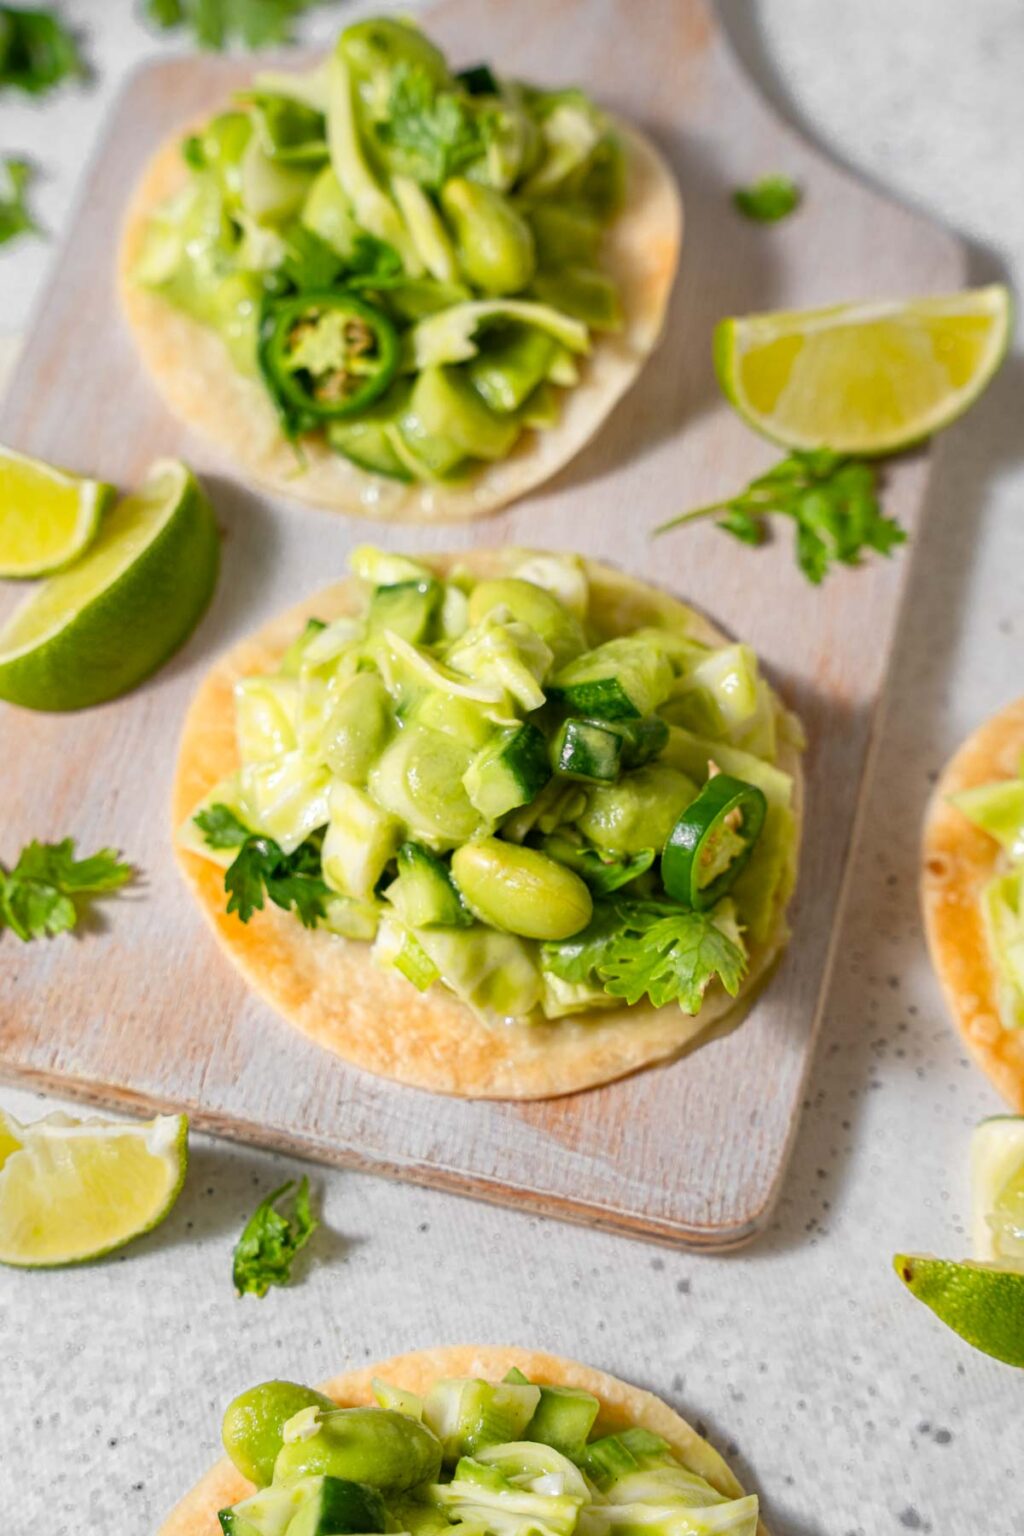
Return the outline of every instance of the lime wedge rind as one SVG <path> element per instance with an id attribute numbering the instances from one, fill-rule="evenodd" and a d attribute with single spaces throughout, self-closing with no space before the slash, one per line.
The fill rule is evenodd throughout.
<path id="1" fill-rule="evenodd" d="M 152 1230 L 166 1218 L 180 1194 L 188 1167 L 188 1121 L 185 1115 L 159 1116 L 148 1122 L 75 1121 L 60 1113 L 24 1127 L 0 1110 L 0 1265 L 28 1269 L 65 1267 L 99 1260 Z M 102 1194 L 93 1204 L 87 1199 L 91 1171 L 94 1187 L 98 1176 Z"/>
<path id="2" fill-rule="evenodd" d="M 897 1254 L 893 1261 L 896 1272 L 913 1295 L 931 1309 L 944 1324 L 979 1351 L 1012 1366 L 1024 1367 L 1024 1273 L 975 1261 L 956 1262 L 925 1254 Z"/>
<path id="3" fill-rule="evenodd" d="M 966 412 L 990 382 L 1006 355 L 1012 334 L 1012 302 L 1007 288 L 998 285 L 937 298 L 844 304 L 804 311 L 783 311 L 722 320 L 714 333 L 714 363 L 724 394 L 745 421 L 765 437 L 793 450 L 824 448 L 869 457 L 901 451 L 919 444 Z M 958 386 L 947 379 L 951 365 L 943 355 L 943 341 L 951 345 L 957 325 L 977 323 L 983 334 L 967 375 Z M 761 406 L 753 397 L 755 369 L 762 370 L 773 347 L 781 354 L 775 366 L 776 393 Z"/>
<path id="4" fill-rule="evenodd" d="M 14 610 L 0 634 L 0 698 L 31 708 L 49 711 L 77 710 L 118 696 L 147 678 L 186 640 L 209 603 L 215 585 L 219 561 L 219 539 L 210 504 L 189 469 L 177 460 L 162 460 L 155 463 L 140 490 L 119 503 L 107 517 L 95 542 L 82 560 L 37 588 Z"/>
<path id="5" fill-rule="evenodd" d="M 82 556 L 97 534 L 103 515 L 115 498 L 115 488 L 107 483 L 68 473 L 6 447 L 0 447 L 0 578 L 25 580 L 48 576 L 67 568 Z"/>

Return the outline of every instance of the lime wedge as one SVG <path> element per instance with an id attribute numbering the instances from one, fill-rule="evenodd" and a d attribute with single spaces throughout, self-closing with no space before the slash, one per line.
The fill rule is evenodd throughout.
<path id="1" fill-rule="evenodd" d="M 89 479 L 75 476 L 0 446 L 0 577 L 25 578 L 44 576 L 67 566 L 78 559 L 96 535 L 102 514 L 115 495 L 112 486 Z"/>
<path id="2" fill-rule="evenodd" d="M 901 1255 L 895 1255 L 894 1264 L 897 1273 L 915 1297 L 929 1307 L 947 1326 L 980 1351 L 1012 1365 L 1024 1368 L 1024 1273 L 966 1261 L 960 1263 L 923 1255 Z"/>
<path id="3" fill-rule="evenodd" d="M 118 1123 L 92 1119 L 78 1121 L 57 1113 L 25 1127 L 0 1110 L 0 1263 L 25 1267 L 57 1266 L 98 1258 L 153 1228 L 166 1217 L 181 1190 L 187 1167 L 187 1118 L 183 1115 L 160 1116 L 145 1123 Z"/>
<path id="4" fill-rule="evenodd" d="M 993 285 L 945 297 L 838 305 L 820 309 L 759 314 L 720 321 L 714 336 L 715 369 L 728 400 L 751 426 L 769 438 L 794 449 L 822 448 L 868 456 L 893 452 L 920 441 L 959 417 L 976 399 L 997 370 L 1009 345 L 1012 302 L 1005 286 Z"/>
<path id="5" fill-rule="evenodd" d="M 72 568 L 50 578 L 16 609 L 0 633 L 0 698 L 32 708 L 49 711 L 78 709 L 121 694 L 155 670 L 187 638 L 207 605 L 216 580 L 219 552 L 217 529 L 209 503 L 189 469 L 177 460 L 157 461 L 139 491 L 125 498 L 108 514 L 90 550 Z"/>
<path id="6" fill-rule="evenodd" d="M 975 1259 L 984 1262 L 997 1263 L 1008 1269 L 1024 1269 L 1024 1117 L 996 1116 L 981 1122 L 973 1132 L 971 1148 L 972 1213 L 973 1217 L 972 1243 Z"/>

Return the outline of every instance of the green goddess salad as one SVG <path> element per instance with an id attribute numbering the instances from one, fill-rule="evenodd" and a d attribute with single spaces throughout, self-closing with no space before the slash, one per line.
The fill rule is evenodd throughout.
<path id="1" fill-rule="evenodd" d="M 476 1378 L 441 1378 L 421 1395 L 374 1377 L 375 1406 L 340 1407 L 319 1392 L 287 1382 L 267 1382 L 244 1393 L 229 1406 L 224 1421 L 224 1442 L 233 1463 L 258 1489 L 218 1512 L 223 1536 L 343 1536 L 347 1533 L 403 1533 L 407 1536 L 443 1536 L 454 1528 L 462 1536 L 627 1536 L 641 1530 L 653 1536 L 757 1536 L 758 1498 L 744 1494 L 711 1448 L 684 1426 L 694 1459 L 733 1492 L 724 1492 L 674 1451 L 663 1437 L 636 1423 L 609 1433 L 594 1429 L 602 1406 L 597 1396 L 575 1387 L 536 1385 L 515 1368 L 499 1383 Z"/>
<path id="2" fill-rule="evenodd" d="M 374 477 L 408 483 L 455 484 L 508 457 L 524 432 L 553 430 L 595 339 L 623 327 L 623 295 L 603 256 L 604 235 L 624 204 L 628 159 L 615 126 L 582 90 L 535 88 L 480 65 L 454 73 L 437 47 L 407 20 L 377 18 L 348 26 L 325 62 L 304 73 L 265 72 L 183 140 L 169 194 L 164 176 L 143 199 L 143 225 L 134 246 L 130 282 L 222 338 L 223 370 L 256 380 L 301 460 L 310 449 L 340 456 Z M 174 393 L 211 432 L 234 408 L 228 387 L 206 377 L 204 356 L 168 342 L 161 306 L 133 313 L 136 332 L 157 373 L 179 373 Z M 653 279 L 659 287 L 672 281 L 668 270 Z"/>
<path id="3" fill-rule="evenodd" d="M 699 1013 L 710 991 L 722 1003 L 741 992 L 753 959 L 781 946 L 798 844 L 798 729 L 767 684 L 748 645 L 724 642 L 695 612 L 611 570 L 568 555 L 505 550 L 425 562 L 363 546 L 351 558 L 354 580 L 324 594 L 325 611 L 290 630 L 278 620 L 274 640 L 257 652 L 270 663 L 241 677 L 225 665 L 221 711 L 234 708 L 234 751 L 224 734 L 223 777 L 191 809 L 181 837 L 186 850 L 223 867 L 219 907 L 247 925 L 262 908 L 284 911 L 295 938 L 305 929 L 368 945 L 374 965 L 418 990 L 445 990 L 486 1020 L 553 1020 L 641 1002 Z"/>

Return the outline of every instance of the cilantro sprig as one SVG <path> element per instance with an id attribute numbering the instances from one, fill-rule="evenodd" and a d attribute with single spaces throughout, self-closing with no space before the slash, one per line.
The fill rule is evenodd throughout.
<path id="1" fill-rule="evenodd" d="M 733 194 L 733 202 L 738 211 L 751 220 L 758 222 L 776 222 L 794 212 L 802 200 L 801 190 L 794 181 L 784 175 L 772 175 L 763 178 L 747 187 L 736 189 Z"/>
<path id="2" fill-rule="evenodd" d="M 194 819 L 209 847 L 222 849 L 236 847 L 240 850 L 225 874 L 224 885 L 228 894 L 227 913 L 235 913 L 246 924 L 256 911 L 264 908 L 266 897 L 282 910 L 294 910 L 304 927 L 314 927 L 326 914 L 326 902 L 332 892 L 321 877 L 321 838 L 315 834 L 287 855 L 275 840 L 253 833 L 227 806 L 216 804 L 198 813 Z"/>
<path id="3" fill-rule="evenodd" d="M 715 517 L 719 527 L 744 543 L 756 546 L 764 542 L 767 532 L 766 519 L 775 514 L 791 517 L 796 525 L 796 558 L 800 569 L 812 584 L 819 585 L 835 564 L 859 565 L 865 549 L 887 556 L 906 539 L 906 533 L 894 519 L 882 513 L 877 494 L 877 472 L 871 464 L 825 449 L 792 452 L 736 496 L 689 511 L 657 527 L 655 535 L 704 518 Z"/>
<path id="4" fill-rule="evenodd" d="M 189 28 L 200 47 L 220 51 L 236 39 L 252 50 L 292 42 L 295 18 L 320 0 L 145 0 L 144 12 L 151 21 L 163 29 Z"/>
<path id="5" fill-rule="evenodd" d="M 29 232 L 39 233 L 39 227 L 28 208 L 27 193 L 35 172 L 29 162 L 17 157 L 5 157 L 2 161 L 2 175 L 0 179 L 6 182 L 6 189 L 0 193 L 0 245 L 22 233 Z"/>
<path id="6" fill-rule="evenodd" d="M 86 72 L 74 34 L 54 11 L 47 8 L 31 9 L 0 5 L 0 87 L 12 86 L 32 94 L 45 94 L 69 76 L 83 77 Z"/>
<path id="7" fill-rule="evenodd" d="M 399 153 L 411 176 L 424 185 L 436 190 L 481 154 L 486 146 L 486 116 L 473 113 L 455 92 L 438 88 L 422 67 L 401 65 L 395 71 L 386 119 L 376 125 L 376 132 L 382 143 Z"/>
<path id="8" fill-rule="evenodd" d="M 233 1280 L 238 1295 L 253 1294 L 263 1298 L 271 1286 L 285 1286 L 290 1282 L 292 1265 L 297 1255 L 306 1245 L 320 1223 L 311 1210 L 308 1178 L 303 1177 L 297 1188 L 294 1181 L 287 1182 L 261 1202 L 247 1222 L 235 1247 L 233 1257 Z M 294 1190 L 291 1215 L 286 1215 L 275 1207 Z"/>
<path id="9" fill-rule="evenodd" d="M 652 901 L 623 901 L 596 904 L 593 918 L 585 930 L 565 941 L 543 945 L 543 966 L 555 976 L 572 984 L 599 982 L 607 993 L 633 1004 L 645 997 L 658 1007 L 674 1001 L 689 1015 L 698 1013 L 708 986 L 716 977 L 730 996 L 736 996 L 748 964 L 742 948 L 715 923 L 713 915 Z"/>
<path id="10" fill-rule="evenodd" d="M 7 926 L 23 942 L 68 931 L 76 927 L 83 905 L 91 898 L 113 892 L 133 878 L 134 869 L 120 860 L 117 850 L 105 848 L 84 859 L 75 859 L 75 840 L 69 838 L 50 844 L 33 841 L 23 849 L 16 864 L 9 871 L 0 864 L 0 930 Z"/>

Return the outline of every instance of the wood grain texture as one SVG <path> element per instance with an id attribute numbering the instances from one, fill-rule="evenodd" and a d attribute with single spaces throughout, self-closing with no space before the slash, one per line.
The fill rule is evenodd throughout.
<path id="1" fill-rule="evenodd" d="M 699 0 L 517 0 L 449 0 L 427 16 L 428 27 L 460 64 L 490 56 L 505 70 L 552 83 L 576 80 L 652 134 L 678 173 L 687 209 L 687 243 L 663 345 L 597 440 L 537 496 L 473 528 L 386 529 L 254 495 L 234 480 L 232 467 L 168 417 L 140 370 L 114 303 L 113 238 L 132 185 L 157 142 L 245 78 L 246 61 L 200 57 L 149 67 L 129 83 L 86 184 L 77 217 L 8 396 L 0 437 L 21 449 L 131 484 L 158 453 L 182 453 L 205 475 L 226 534 L 223 578 L 211 611 L 186 648 L 151 682 L 130 697 L 74 717 L 45 717 L 0 706 L 0 744 L 5 768 L 2 857 L 32 835 L 120 845 L 144 870 L 144 880 L 81 937 L 28 947 L 0 944 L 0 1075 L 127 1109 L 182 1108 L 211 1131 L 674 1243 L 721 1248 L 747 1240 L 766 1220 L 779 1189 L 821 1011 L 863 773 L 927 480 L 927 456 L 910 457 L 887 472 L 886 503 L 912 534 L 898 558 L 836 575 L 817 593 L 795 571 L 787 533 L 763 551 L 745 551 L 708 526 L 652 541 L 648 532 L 675 511 L 734 489 L 774 457 L 721 403 L 710 363 L 710 331 L 720 315 L 862 297 L 948 291 L 964 281 L 963 253 L 954 240 L 836 170 L 774 118 L 746 81 Z M 219 651 L 340 572 L 352 543 L 383 536 L 390 547 L 426 550 L 508 542 L 580 550 L 670 587 L 755 644 L 809 732 L 807 835 L 789 953 L 742 1029 L 669 1066 L 571 1098 L 530 1105 L 451 1101 L 354 1073 L 303 1040 L 249 993 L 217 952 L 173 867 L 166 813 L 179 728 L 195 684 Z M 801 213 L 771 229 L 742 221 L 731 208 L 730 189 L 769 171 L 790 173 L 806 188 Z"/>

